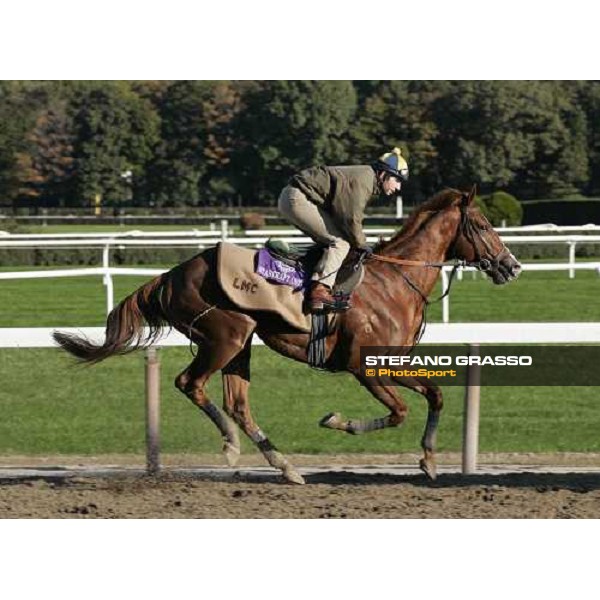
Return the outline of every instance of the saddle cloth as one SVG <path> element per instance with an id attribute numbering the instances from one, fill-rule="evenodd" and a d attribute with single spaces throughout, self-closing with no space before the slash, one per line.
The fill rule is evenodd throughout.
<path id="1" fill-rule="evenodd" d="M 258 251 L 240 247 L 226 242 L 221 242 L 218 246 L 217 270 L 219 283 L 227 296 L 238 307 L 250 310 L 270 311 L 277 314 L 287 323 L 297 329 L 307 333 L 311 331 L 312 315 L 304 311 L 304 290 L 290 286 L 269 282 L 256 272 Z M 334 289 L 348 294 L 361 283 L 363 272 L 361 268 L 355 271 L 350 262 L 345 262 L 339 274 L 339 280 Z M 334 315 L 328 314 L 327 319 L 330 325 Z"/>
<path id="2" fill-rule="evenodd" d="M 311 315 L 303 312 L 304 291 L 290 286 L 271 283 L 255 272 L 255 267 L 257 251 L 241 247 L 222 241 L 218 246 L 218 264 L 217 269 L 219 282 L 224 292 L 233 303 L 243 309 L 266 311 L 274 312 L 283 318 L 287 323 L 303 332 L 311 332 Z"/>

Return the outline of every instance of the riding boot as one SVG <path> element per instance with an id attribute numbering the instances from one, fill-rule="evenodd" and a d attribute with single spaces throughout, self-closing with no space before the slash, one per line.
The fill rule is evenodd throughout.
<path id="1" fill-rule="evenodd" d="M 308 306 L 309 304 L 309 310 L 312 314 L 335 311 L 336 307 L 336 302 L 332 295 L 329 287 L 320 282 L 312 282 L 310 292 Z"/>

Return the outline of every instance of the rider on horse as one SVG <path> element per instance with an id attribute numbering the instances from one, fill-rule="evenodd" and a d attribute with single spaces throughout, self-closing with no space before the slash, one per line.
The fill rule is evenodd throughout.
<path id="1" fill-rule="evenodd" d="M 365 207 L 373 196 L 382 193 L 389 197 L 400 192 L 402 182 L 408 181 L 408 166 L 399 148 L 395 148 L 370 165 L 348 166 L 319 166 L 304 170 L 293 176 L 281 193 L 278 202 L 279 211 L 287 220 L 319 244 L 325 246 L 323 254 L 313 273 L 308 304 L 311 312 L 336 311 L 336 302 L 331 293 L 336 275 L 351 247 L 370 253 L 362 227 Z"/>

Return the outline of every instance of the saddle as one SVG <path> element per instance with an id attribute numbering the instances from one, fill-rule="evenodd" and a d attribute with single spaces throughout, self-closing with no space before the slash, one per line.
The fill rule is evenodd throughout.
<path id="1" fill-rule="evenodd" d="M 246 310 L 267 311 L 277 314 L 292 327 L 304 332 L 310 332 L 312 328 L 312 315 L 305 310 L 304 296 L 307 286 L 294 287 L 271 282 L 256 272 L 259 251 L 238 246 L 222 241 L 217 248 L 218 253 L 217 266 L 218 280 L 224 292 L 235 305 Z M 305 284 L 309 284 L 310 276 L 322 254 L 324 248 L 316 244 L 302 250 L 278 241 L 269 241 L 265 247 L 273 257 L 300 271 L 306 275 Z M 339 271 L 332 292 L 336 298 L 348 301 L 352 292 L 362 282 L 363 272 L 362 264 L 358 260 L 360 253 L 351 251 Z M 333 315 L 327 315 L 329 323 Z"/>
<path id="2" fill-rule="evenodd" d="M 304 248 L 295 246 L 283 241 L 270 239 L 266 242 L 265 247 L 273 257 L 296 269 L 305 273 L 310 277 L 322 255 L 325 247 L 318 244 L 312 244 Z M 332 292 L 340 304 L 348 304 L 351 293 L 362 281 L 363 273 L 361 257 L 361 253 L 355 249 L 351 249 L 337 274 L 335 283 Z"/>

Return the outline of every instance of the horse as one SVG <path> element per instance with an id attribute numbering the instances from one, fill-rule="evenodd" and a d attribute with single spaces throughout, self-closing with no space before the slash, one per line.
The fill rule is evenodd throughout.
<path id="1" fill-rule="evenodd" d="M 363 263 L 365 277 L 353 293 L 351 309 L 336 315 L 325 340 L 326 368 L 333 371 L 348 371 L 390 412 L 385 416 L 373 419 L 345 419 L 338 413 L 328 415 L 320 421 L 321 426 L 354 434 L 365 433 L 389 427 L 399 427 L 407 418 L 408 406 L 398 391 L 400 385 L 426 397 L 428 412 L 421 443 L 423 454 L 418 466 L 431 480 L 435 479 L 437 472 L 435 456 L 436 436 L 444 399 L 441 390 L 425 377 L 394 377 L 395 386 L 387 385 L 376 376 L 364 377 L 360 367 L 360 346 L 415 346 L 421 329 L 428 300 L 444 263 L 453 259 L 475 267 L 499 286 L 519 277 L 521 266 L 474 203 L 475 188 L 468 192 L 448 188 L 440 192 L 415 209 L 402 228 L 387 241 L 380 241 Z M 254 443 L 272 467 L 280 470 L 285 481 L 301 484 L 305 481 L 287 458 L 276 448 L 254 420 L 249 403 L 251 340 L 255 332 L 270 349 L 286 357 L 307 363 L 309 334 L 293 328 L 272 312 L 241 309 L 231 302 L 220 287 L 216 273 L 217 249 L 209 248 L 140 287 L 112 310 L 107 318 L 104 343 L 96 344 L 81 336 L 56 331 L 52 334 L 59 346 L 83 362 L 96 363 L 114 355 L 127 353 L 152 344 L 160 337 L 163 328 L 169 326 L 184 334 L 199 348 L 192 362 L 175 378 L 175 386 L 217 426 L 223 438 L 223 452 L 229 465 L 235 465 L 241 451 L 237 425 Z M 219 408 L 207 395 L 205 387 L 210 377 L 220 369 L 223 375 L 223 409 Z"/>

